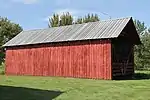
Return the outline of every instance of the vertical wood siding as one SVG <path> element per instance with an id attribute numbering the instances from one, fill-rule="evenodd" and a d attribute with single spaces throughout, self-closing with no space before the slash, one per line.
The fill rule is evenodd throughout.
<path id="1" fill-rule="evenodd" d="M 28 46 L 16 47 L 7 48 L 6 53 L 6 74 L 9 75 L 25 75 L 46 76 L 53 76 L 72 77 L 83 78 L 104 79 L 112 79 L 111 56 L 111 41 L 109 40 L 94 40 L 92 41 L 82 41 L 58 43 L 48 44 L 32 45 Z"/>

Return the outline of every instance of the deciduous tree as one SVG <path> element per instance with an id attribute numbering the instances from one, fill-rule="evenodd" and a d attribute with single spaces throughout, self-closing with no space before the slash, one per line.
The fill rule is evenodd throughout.
<path id="1" fill-rule="evenodd" d="M 15 36 L 22 31 L 22 29 L 20 25 L 18 24 L 16 24 L 12 22 L 6 18 L 4 17 L 0 17 L 0 47 L 1 51 L 0 52 L 0 63 L 2 63 L 4 59 L 4 52 L 2 52 L 2 45 L 4 44 Z"/>

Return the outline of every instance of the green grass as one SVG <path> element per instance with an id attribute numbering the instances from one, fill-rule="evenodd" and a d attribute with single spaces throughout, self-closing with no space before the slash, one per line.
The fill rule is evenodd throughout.
<path id="1" fill-rule="evenodd" d="M 4 75 L 5 71 L 4 72 L 5 68 L 4 66 L 6 65 L 3 63 L 1 64 L 0 65 L 0 75 Z"/>
<path id="2" fill-rule="evenodd" d="M 69 78 L 51 77 L 42 77 L 22 76 L 0 76 L 0 100 L 53 100 L 103 100 L 150 100 L 150 80 L 148 79 L 141 79 L 142 77 L 138 74 L 135 77 L 140 80 L 124 80 L 116 81 L 106 80 L 102 80 L 82 79 Z M 143 75 L 147 75 L 146 78 L 150 78 L 149 76 L 150 72 L 147 72 Z M 141 72 L 141 73 L 145 73 L 145 72 Z"/>

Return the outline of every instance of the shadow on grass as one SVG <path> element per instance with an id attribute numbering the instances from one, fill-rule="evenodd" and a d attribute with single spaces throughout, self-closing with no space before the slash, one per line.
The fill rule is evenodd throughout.
<path id="1" fill-rule="evenodd" d="M 150 72 L 145 73 L 147 72 L 137 72 L 133 75 L 123 76 L 119 76 L 113 77 L 113 80 L 139 80 L 150 79 Z"/>
<path id="2" fill-rule="evenodd" d="M 150 73 L 146 73 L 142 72 L 144 73 L 141 72 L 139 73 L 135 73 L 133 77 L 134 80 L 139 80 L 146 79 L 150 79 Z"/>
<path id="3" fill-rule="evenodd" d="M 5 86 L 1 86 L 0 84 L 0 100 L 51 100 L 55 98 L 64 92 L 58 91 L 45 90 L 35 89 L 29 88 L 19 87 Z"/>

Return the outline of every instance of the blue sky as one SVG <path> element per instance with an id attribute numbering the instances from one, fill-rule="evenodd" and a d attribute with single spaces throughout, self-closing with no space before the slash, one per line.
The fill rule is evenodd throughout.
<path id="1" fill-rule="evenodd" d="M 110 18 L 108 17 L 111 16 L 113 18 L 125 17 L 132 16 L 132 17 L 140 20 L 145 22 L 147 26 L 150 26 L 150 8 L 149 3 L 150 5 L 150 0 L 0 0 L 0 16 L 8 17 L 8 19 L 9 19 L 16 23 L 20 24 L 23 28 L 25 30 L 35 29 L 42 28 L 46 28 L 48 27 L 47 22 L 48 17 L 52 15 L 53 13 L 57 13 L 62 14 L 60 13 L 69 11 L 75 18 L 79 16 L 83 16 L 88 13 L 96 13 L 100 16 L 101 20 L 105 20 Z M 102 14 L 105 13 L 109 14 L 109 16 L 107 15 Z"/>

